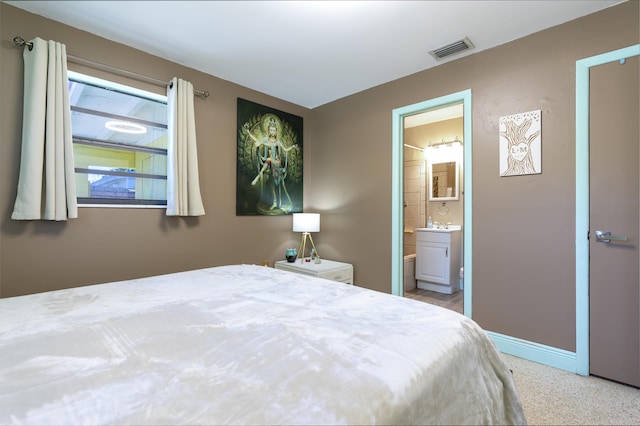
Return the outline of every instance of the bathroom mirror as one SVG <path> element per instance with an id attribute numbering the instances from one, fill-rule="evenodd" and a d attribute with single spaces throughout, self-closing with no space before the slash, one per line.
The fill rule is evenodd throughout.
<path id="1" fill-rule="evenodd" d="M 428 183 L 429 201 L 459 200 L 459 173 L 457 160 L 449 162 L 433 163 L 428 163 Z"/>

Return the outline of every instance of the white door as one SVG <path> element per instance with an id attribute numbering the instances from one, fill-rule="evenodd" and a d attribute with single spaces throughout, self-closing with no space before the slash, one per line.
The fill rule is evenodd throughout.
<path id="1" fill-rule="evenodd" d="M 589 255 L 589 370 L 591 374 L 635 386 L 640 388 L 640 277 L 639 273 L 640 181 L 639 119 L 640 115 L 639 60 L 636 56 L 621 63 L 617 61 L 590 67 L 589 166 Z"/>

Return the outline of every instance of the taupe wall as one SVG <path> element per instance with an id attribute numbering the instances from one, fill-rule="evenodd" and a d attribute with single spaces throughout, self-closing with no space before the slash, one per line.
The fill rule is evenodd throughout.
<path id="1" fill-rule="evenodd" d="M 632 1 L 539 33 L 351 96 L 310 111 L 26 13 L 2 3 L 2 57 L 0 155 L 1 251 L 0 255 L 2 296 L 12 295 L 220 264 L 279 259 L 285 247 L 298 241 L 290 230 L 290 218 L 235 217 L 235 99 L 239 96 L 305 117 L 305 198 L 308 211 L 322 212 L 322 232 L 314 239 L 322 256 L 354 263 L 356 284 L 390 293 L 391 257 L 391 110 L 465 89 L 472 89 L 473 109 L 474 319 L 486 329 L 572 351 L 575 347 L 575 258 L 574 254 L 575 164 L 575 60 L 638 43 L 638 1 Z M 193 82 L 195 87 L 212 91 L 211 99 L 196 102 L 203 196 L 208 215 L 195 220 L 166 219 L 161 210 L 82 209 L 80 219 L 67 224 L 19 223 L 10 220 L 18 171 L 21 104 L 21 52 L 10 44 L 14 35 L 55 39 L 67 44 L 69 53 L 163 79 L 178 75 Z M 542 109 L 542 175 L 502 178 L 498 176 L 498 118 L 505 115 Z"/>
<path id="2" fill-rule="evenodd" d="M 1 23 L 0 172 L 0 293 L 3 297 L 150 275 L 232 263 L 260 263 L 264 260 L 272 261 L 283 258 L 286 247 L 297 246 L 300 237 L 291 231 L 291 217 L 235 217 L 236 138 L 236 98 L 240 97 L 303 117 L 305 125 L 309 120 L 309 110 L 253 91 L 245 88 L 26 12 L 3 3 L 0 7 Z M 211 96 L 206 100 L 196 97 L 195 104 L 202 194 L 206 215 L 199 218 L 167 218 L 163 209 L 118 209 L 80 208 L 79 218 L 66 223 L 20 222 L 9 219 L 14 205 L 19 166 L 22 106 L 22 50 L 11 43 L 14 36 L 20 36 L 27 40 L 38 37 L 66 43 L 68 53 L 167 81 L 174 76 L 191 81 L 196 89 L 211 91 Z M 139 86 L 163 94 L 164 88 L 125 80 L 111 75 L 97 73 L 104 77 Z M 312 142 L 306 130 L 304 137 L 305 168 L 310 158 L 306 148 Z M 71 63 L 68 68 L 81 71 L 80 67 Z M 305 170 L 307 181 L 313 177 Z"/>
<path id="3" fill-rule="evenodd" d="M 485 329 L 575 352 L 575 60 L 639 43 L 638 1 L 631 1 L 498 47 L 386 84 L 315 109 L 311 113 L 311 133 L 318 148 L 313 157 L 313 181 L 309 182 L 312 206 L 326 213 L 322 240 L 334 248 L 319 250 L 353 261 L 356 281 L 381 291 L 390 292 L 391 248 L 391 115 L 393 109 L 467 89 L 472 89 L 473 177 L 473 317 Z M 499 178 L 499 150 L 498 121 L 501 116 L 542 109 L 542 175 Z"/>

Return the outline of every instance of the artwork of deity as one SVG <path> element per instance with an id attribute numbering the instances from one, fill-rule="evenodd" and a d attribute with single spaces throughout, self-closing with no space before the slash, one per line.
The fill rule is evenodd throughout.
<path id="1" fill-rule="evenodd" d="M 302 118 L 238 98 L 237 169 L 236 196 L 236 215 L 284 215 L 302 211 L 303 156 L 302 151 Z"/>

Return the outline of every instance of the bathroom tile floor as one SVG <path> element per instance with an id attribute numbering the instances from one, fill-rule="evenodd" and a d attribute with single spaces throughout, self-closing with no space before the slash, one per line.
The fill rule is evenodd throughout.
<path id="1" fill-rule="evenodd" d="M 463 313 L 463 309 L 464 291 L 459 291 L 451 295 L 415 288 L 404 293 L 405 297 L 424 302 L 444 307 L 455 311 L 461 314 Z"/>

